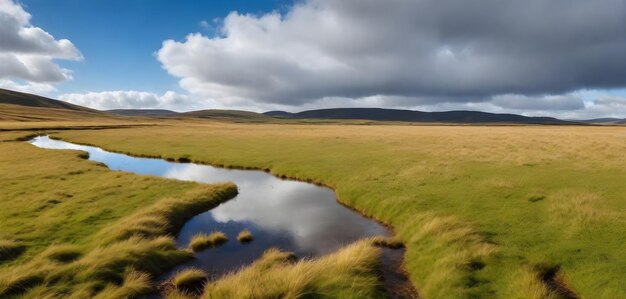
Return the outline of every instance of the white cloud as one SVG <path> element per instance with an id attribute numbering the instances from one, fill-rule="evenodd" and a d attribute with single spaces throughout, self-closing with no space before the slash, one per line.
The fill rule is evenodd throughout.
<path id="1" fill-rule="evenodd" d="M 626 86 L 626 2 L 622 0 L 568 1 L 567 5 L 559 1 L 532 0 L 526 1 L 473 1 L 451 0 L 397 1 L 389 2 L 374 0 L 309 0 L 295 4 L 286 14 L 271 13 L 258 16 L 233 12 L 225 18 L 219 35 L 211 37 L 198 33 L 188 35 L 184 41 L 165 40 L 156 56 L 170 74 L 180 79 L 180 85 L 190 93 L 213 99 L 221 103 L 234 106 L 244 102 L 266 105 L 303 106 L 335 99 L 361 99 L 380 96 L 394 100 L 382 103 L 388 106 L 397 105 L 399 97 L 409 106 L 437 103 L 472 103 L 488 101 L 495 96 L 501 96 L 495 103 L 521 110 L 534 107 L 549 110 L 581 107 L 578 99 L 544 95 L 558 95 L 585 88 Z M 516 99 L 509 95 L 523 95 Z"/>
<path id="2" fill-rule="evenodd" d="M 101 110 L 116 109 L 158 108 L 179 110 L 187 107 L 192 108 L 195 103 L 189 101 L 187 96 L 178 94 L 172 91 L 168 91 L 162 95 L 158 95 L 154 93 L 137 91 L 106 91 L 102 92 L 74 93 L 60 95 L 58 99 L 75 104 Z"/>
<path id="3" fill-rule="evenodd" d="M 548 116 L 563 119 L 588 119 L 608 117 L 622 118 L 626 118 L 626 97 L 614 96 L 607 95 L 599 92 L 596 97 L 586 102 L 582 102 L 579 91 L 562 95 L 551 95 L 527 99 L 521 96 L 501 97 L 496 97 L 491 101 L 456 103 L 450 103 L 428 104 L 401 108 L 406 108 L 425 111 L 469 110 L 496 113 L 511 113 L 529 116 Z M 531 104 L 526 104 L 525 100 L 530 100 Z M 506 101 L 506 105 L 501 103 Z"/>
<path id="4" fill-rule="evenodd" d="M 44 30 L 31 24 L 31 15 L 23 9 L 21 5 L 11 0 L 0 0 L 0 80 L 2 80 L 2 86 L 8 87 L 12 86 L 23 91 L 44 90 L 54 90 L 53 84 L 71 79 L 71 71 L 54 63 L 53 59 L 82 60 L 82 55 L 76 47 L 67 39 L 56 40 L 53 36 Z M 25 84 L 19 82 L 25 80 Z"/>
<path id="5" fill-rule="evenodd" d="M 626 118 L 626 97 L 606 95 L 602 95 L 592 102 L 587 105 L 586 110 L 587 113 L 585 118 L 613 117 L 620 118 Z"/>
<path id="6" fill-rule="evenodd" d="M 29 82 L 22 82 L 4 79 L 0 79 L 0 88 L 8 89 L 11 90 L 15 90 L 28 93 L 39 94 L 49 94 L 56 90 L 54 86 L 50 84 L 43 83 Z"/>

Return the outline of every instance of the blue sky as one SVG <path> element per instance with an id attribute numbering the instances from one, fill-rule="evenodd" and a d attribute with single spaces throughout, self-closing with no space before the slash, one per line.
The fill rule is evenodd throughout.
<path id="1" fill-rule="evenodd" d="M 167 39 L 182 40 L 188 33 L 199 32 L 209 35 L 214 35 L 218 21 L 232 11 L 238 11 L 244 13 L 260 14 L 275 10 L 284 9 L 286 1 L 276 0 L 236 1 L 220 0 L 203 1 L 183 0 L 176 1 L 166 0 L 64 0 L 59 1 L 41 0 L 22 0 L 24 8 L 33 15 L 32 24 L 43 28 L 57 38 L 66 38 L 71 40 L 84 56 L 84 61 L 67 61 L 59 60 L 59 64 L 72 70 L 74 79 L 64 82 L 57 87 L 59 93 L 117 90 L 143 90 L 158 93 L 163 93 L 169 90 L 181 91 L 175 78 L 167 74 L 153 55 L 160 47 L 163 41 Z M 212 26 L 208 28 L 200 25 L 203 20 Z"/>
<path id="2" fill-rule="evenodd" d="M 626 117 L 626 0 L 592 2 L 585 0 L 572 0 L 567 3 L 543 0 L 513 1 L 493 1 L 421 0 L 411 1 L 347 0 L 176 1 L 170 0 L 0 0 L 0 87 L 39 94 L 98 109 L 141 108 L 162 108 L 180 111 L 217 108 L 259 111 L 276 110 L 299 111 L 308 109 L 342 107 L 384 107 L 432 111 L 455 110 L 474 110 L 567 118 Z"/>

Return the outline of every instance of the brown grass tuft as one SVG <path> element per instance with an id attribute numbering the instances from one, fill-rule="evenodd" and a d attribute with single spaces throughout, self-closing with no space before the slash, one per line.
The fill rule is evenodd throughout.
<path id="1" fill-rule="evenodd" d="M 26 247 L 11 240 L 0 240 L 0 262 L 13 259 L 20 255 L 25 249 Z"/>
<path id="2" fill-rule="evenodd" d="M 228 239 L 224 233 L 220 232 L 213 232 L 210 234 L 206 234 L 202 233 L 194 235 L 191 239 L 189 244 L 189 248 L 194 252 L 198 252 L 211 247 L 215 247 L 220 245 L 228 241 Z"/>
<path id="3" fill-rule="evenodd" d="M 313 260 L 304 260 L 295 262 L 292 254 L 273 249 L 266 251 L 262 257 L 250 266 L 216 281 L 207 284 L 202 298 L 288 298 L 333 296 L 341 298 L 374 298 L 382 296 L 380 292 L 378 279 L 376 274 L 379 254 L 379 250 L 371 246 L 369 241 L 361 241 L 348 246 L 332 254 Z"/>
<path id="4" fill-rule="evenodd" d="M 247 243 L 252 241 L 253 240 L 253 236 L 251 232 L 248 230 L 244 230 L 240 232 L 237 237 L 237 240 L 242 243 Z"/>
<path id="5" fill-rule="evenodd" d="M 171 279 L 171 283 L 176 289 L 178 291 L 185 293 L 201 293 L 205 282 L 207 281 L 207 275 L 203 270 L 193 268 L 189 268 L 181 271 L 175 274 Z"/>

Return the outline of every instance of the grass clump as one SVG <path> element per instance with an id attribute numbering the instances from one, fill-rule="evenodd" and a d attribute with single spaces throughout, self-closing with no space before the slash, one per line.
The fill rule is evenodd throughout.
<path id="1" fill-rule="evenodd" d="M 201 293 L 204 284 L 207 280 L 207 276 L 205 272 L 199 269 L 190 268 L 181 271 L 177 273 L 171 278 L 171 282 L 177 291 L 180 291 L 186 293 Z"/>
<path id="2" fill-rule="evenodd" d="M 189 253 L 177 249 L 173 239 L 168 236 L 162 236 L 157 238 L 147 239 L 135 237 L 105 246 L 96 248 L 72 265 L 76 267 L 76 277 L 80 280 L 98 280 L 108 282 L 118 283 L 122 281 L 125 270 L 129 268 L 155 275 L 159 273 L 189 259 L 190 257 Z"/>
<path id="3" fill-rule="evenodd" d="M 253 236 L 251 232 L 248 230 L 244 230 L 238 233 L 237 240 L 242 243 L 247 243 L 252 241 L 253 240 Z"/>
<path id="4" fill-rule="evenodd" d="M 189 244 L 189 248 L 194 252 L 198 252 L 211 247 L 215 247 L 221 245 L 229 240 L 223 232 L 213 232 L 209 234 L 202 233 L 194 235 L 191 239 Z"/>
<path id="5" fill-rule="evenodd" d="M 0 262 L 1 262 L 13 259 L 20 255 L 25 249 L 25 246 L 17 243 L 17 242 L 10 240 L 0 240 Z"/>
<path id="6" fill-rule="evenodd" d="M 0 145 L 0 189 L 4 191 L 0 203 L 0 228 L 0 258 L 11 260 L 0 265 L 0 298 L 24 297 L 29 298 L 127 298 L 141 296 L 153 289 L 150 278 L 194 257 L 190 252 L 177 248 L 171 236 L 188 219 L 233 197 L 238 191 L 233 183 L 205 185 L 109 171 L 103 167 L 76 157 L 76 152 L 39 149 L 26 143 L 9 141 Z M 5 135 L 0 131 L 0 139 Z"/>
<path id="7" fill-rule="evenodd" d="M 134 298 L 151 293 L 153 289 L 149 274 L 137 271 L 131 271 L 124 276 L 123 283 L 119 286 L 113 285 L 109 285 L 99 292 L 93 298 L 95 299 Z"/>
<path id="8" fill-rule="evenodd" d="M 79 258 L 82 254 L 81 249 L 74 245 L 54 245 L 47 248 L 41 255 L 41 257 L 49 260 L 53 262 L 62 263 L 66 263 L 71 262 Z"/>
<path id="9" fill-rule="evenodd" d="M 404 246 L 403 242 L 397 238 L 393 237 L 375 236 L 370 239 L 370 240 L 374 246 L 385 247 L 395 249 L 403 248 Z"/>
<path id="10" fill-rule="evenodd" d="M 508 292 L 518 279 L 516 273 L 527 265 L 545 261 L 560 264 L 572 287 L 583 298 L 626 298 L 626 286 L 622 282 L 626 276 L 626 252 L 623 248 L 626 225 L 624 206 L 626 167 L 625 127 L 559 126 L 464 126 L 381 124 L 358 126 L 353 123 L 299 124 L 241 124 L 198 121 L 193 124 L 174 124 L 170 127 L 121 129 L 93 131 L 65 131 L 57 134 L 68 140 L 95 144 L 111 149 L 143 155 L 192 155 L 194 160 L 221 165 L 268 169 L 274 174 L 331 185 L 341 202 L 391 226 L 406 246 L 406 257 L 403 264 L 420 295 L 426 298 L 459 298 L 474 297 L 493 298 L 532 297 L 524 288 Z M 485 266 L 476 268 L 473 261 L 481 261 Z"/>
<path id="11" fill-rule="evenodd" d="M 276 249 L 270 249 L 264 253 L 262 257 L 251 265 L 239 271 L 207 284 L 201 298 L 280 298 L 319 297 L 352 298 L 378 298 L 384 295 L 380 293 L 379 283 L 376 272 L 378 263 L 379 250 L 366 241 L 362 241 L 350 245 L 336 252 L 314 260 L 306 260 L 296 261 L 291 253 L 282 252 Z"/>
<path id="12" fill-rule="evenodd" d="M 161 236 L 167 234 L 174 234 L 188 220 L 198 214 L 210 209 L 227 200 L 233 197 L 237 194 L 237 189 L 235 185 L 231 183 L 224 183 L 226 184 L 201 185 L 185 196 L 174 198 L 166 198 L 152 205 L 138 211 L 125 221 L 109 227 L 98 234 L 96 239 L 105 244 L 112 242 L 126 239 L 132 236 L 147 237 Z"/>
<path id="13" fill-rule="evenodd" d="M 559 266 L 547 264 L 539 264 L 537 265 L 527 265 L 518 269 L 516 276 L 517 280 L 510 287 L 508 296 L 513 297 L 522 290 L 527 294 L 527 298 L 540 299 L 572 299 L 579 298 L 569 287 L 565 279 L 559 271 Z"/>

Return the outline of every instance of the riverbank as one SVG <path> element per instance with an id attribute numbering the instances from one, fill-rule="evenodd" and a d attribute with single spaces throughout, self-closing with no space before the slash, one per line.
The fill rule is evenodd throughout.
<path id="1" fill-rule="evenodd" d="M 107 149 L 141 155 L 191 159 L 216 165 L 268 169 L 274 174 L 321 183 L 335 189 L 341 202 L 393 226 L 407 246 L 406 267 L 419 293 L 425 297 L 511 297 L 558 296 L 542 278 L 553 269 L 558 269 L 555 275 L 565 285 L 582 297 L 611 298 L 624 296 L 626 290 L 619 283 L 624 276 L 624 215 L 615 211 L 624 210 L 625 179 L 624 127 L 561 127 L 555 126 L 485 127 L 305 125 L 249 125 L 207 122 L 203 125 L 79 132 L 62 132 L 56 135 L 70 141 L 99 145 Z"/>
<path id="2" fill-rule="evenodd" d="M 177 248 L 172 237 L 186 220 L 234 196 L 238 192 L 234 184 L 219 184 L 207 185 L 111 171 L 99 164 L 87 161 L 85 153 L 74 151 L 54 151 L 39 149 L 22 141 L 26 137 L 12 133 L 0 133 L 3 141 L 0 145 L 0 165 L 6 165 L 0 175 L 4 192 L 0 205 L 4 214 L 1 225 L 14 229 L 1 231 L 3 260 L 0 264 L 0 297 L 37 297 L 60 296 L 117 298 L 134 297 L 156 291 L 155 277 L 193 257 L 190 252 Z M 370 244 L 362 242 L 360 246 L 347 248 L 319 261 L 304 261 L 285 267 L 305 276 L 283 277 L 284 286 L 276 286 L 275 291 L 289 294 L 295 291 L 311 294 L 334 294 L 356 298 L 361 296 L 380 297 L 383 293 L 378 280 L 378 250 Z M 341 266 L 344 272 L 334 271 L 330 280 L 327 265 Z M 227 280 L 213 281 L 212 286 L 220 285 L 221 293 L 227 289 Z M 307 278 L 299 281 L 299 288 L 294 289 L 293 278 Z M 249 294 L 255 294 L 255 288 L 249 288 Z M 360 281 L 358 290 L 351 289 Z"/>

